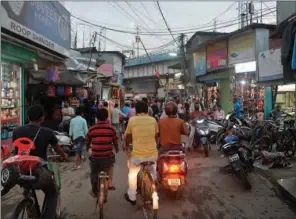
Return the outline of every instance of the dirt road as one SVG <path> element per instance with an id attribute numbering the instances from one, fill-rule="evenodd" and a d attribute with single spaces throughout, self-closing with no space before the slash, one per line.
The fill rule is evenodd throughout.
<path id="1" fill-rule="evenodd" d="M 251 191 L 244 191 L 241 182 L 232 176 L 220 171 L 219 168 L 226 164 L 226 161 L 220 157 L 218 152 L 213 151 L 209 158 L 204 158 L 203 154 L 192 152 L 187 158 L 189 167 L 188 182 L 183 197 L 179 200 L 172 200 L 165 195 L 160 191 L 160 202 L 159 218 L 164 219 L 179 219 L 183 218 L 190 219 L 232 219 L 236 218 L 241 219 L 296 219 L 295 215 L 275 194 L 270 183 L 256 174 L 252 174 L 251 177 L 253 188 Z M 62 200 L 63 214 L 65 219 L 94 219 L 98 217 L 95 211 L 95 200 L 89 195 L 90 187 L 88 162 L 85 162 L 80 170 L 72 171 L 72 163 L 64 163 L 60 164 L 62 173 Z M 105 213 L 106 219 L 136 219 L 143 218 L 142 213 L 139 207 L 132 206 L 124 200 L 123 196 L 127 188 L 127 171 L 125 157 L 121 151 L 117 156 L 117 161 L 115 166 L 114 179 L 116 190 L 109 192 L 108 203 L 106 204 Z M 2 218 L 8 218 L 16 204 L 20 201 L 21 189 L 15 188 L 8 194 L 2 198 L 1 207 L 1 212 Z"/>

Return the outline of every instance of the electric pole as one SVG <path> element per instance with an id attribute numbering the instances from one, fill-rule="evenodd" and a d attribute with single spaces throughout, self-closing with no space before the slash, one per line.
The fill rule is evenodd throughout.
<path id="1" fill-rule="evenodd" d="M 136 28 L 136 32 L 137 36 L 136 36 L 137 50 L 137 58 L 139 58 L 139 45 L 140 41 L 139 34 L 139 27 L 137 24 Z"/>
<path id="2" fill-rule="evenodd" d="M 260 23 L 262 23 L 262 0 L 260 3 Z"/>
<path id="3" fill-rule="evenodd" d="M 85 27 L 84 25 L 83 36 L 83 48 L 85 48 Z"/>
<path id="4" fill-rule="evenodd" d="M 214 27 L 213 32 L 216 32 L 217 24 L 217 18 L 215 18 L 214 17 L 213 22 Z"/>
<path id="5" fill-rule="evenodd" d="M 180 43 L 179 44 L 180 46 L 179 51 L 180 49 L 181 59 L 181 67 L 183 74 L 183 81 L 184 85 L 185 95 L 187 95 L 186 86 L 186 84 L 190 79 L 189 75 L 187 75 L 186 66 L 187 66 L 186 63 L 186 59 L 185 42 L 185 34 L 182 33 L 179 38 Z"/>

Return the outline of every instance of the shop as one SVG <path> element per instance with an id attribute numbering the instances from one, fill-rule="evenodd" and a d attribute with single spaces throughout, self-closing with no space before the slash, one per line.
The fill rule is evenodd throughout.
<path id="1" fill-rule="evenodd" d="M 0 74 L 1 80 L 1 96 L 0 100 L 1 106 L 1 140 L 3 145 L 11 145 L 11 140 L 13 129 L 18 126 L 24 125 L 26 118 L 26 109 L 31 104 L 28 89 L 28 83 L 30 72 L 42 69 L 50 69 L 58 63 L 64 63 L 65 59 L 68 55 L 68 51 L 70 47 L 70 27 L 65 22 L 70 20 L 70 14 L 59 2 L 42 2 L 46 7 L 50 7 L 54 11 L 54 7 L 59 9 L 60 15 L 56 15 L 62 19 L 53 20 L 45 19 L 40 20 L 35 18 L 40 12 L 41 8 L 32 2 L 23 2 L 20 6 L 18 2 L 1 2 L 0 9 L 1 43 L 1 70 Z M 23 16 L 15 16 L 15 10 L 11 10 L 15 5 Z M 47 60 L 44 64 L 43 60 Z M 49 24 L 50 27 L 46 28 Z"/>

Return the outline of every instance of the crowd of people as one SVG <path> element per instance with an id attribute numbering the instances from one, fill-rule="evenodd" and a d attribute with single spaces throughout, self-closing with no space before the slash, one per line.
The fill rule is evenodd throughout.
<path id="1" fill-rule="evenodd" d="M 194 133 L 189 131 L 186 123 L 198 116 L 202 116 L 211 117 L 218 120 L 224 119 L 225 114 L 220 105 L 215 105 L 211 111 L 206 111 L 201 102 L 197 100 L 181 102 L 180 100 L 170 101 L 166 102 L 156 101 L 151 102 L 146 98 L 125 102 L 120 110 L 119 104 L 115 104 L 111 110 L 107 101 L 99 104 L 85 102 L 87 103 L 74 109 L 66 102 L 62 110 L 63 122 L 69 121 L 68 133 L 72 141 L 76 146 L 76 157 L 74 165 L 74 169 L 79 169 L 84 157 L 82 155 L 85 147 L 89 155 L 90 167 L 90 178 L 92 189 L 90 193 L 95 198 L 97 193 L 98 172 L 103 167 L 109 176 L 109 190 L 116 190 L 112 180 L 115 158 L 115 153 L 119 153 L 119 143 L 121 144 L 127 157 L 129 173 L 128 174 L 128 189 L 125 195 L 125 199 L 133 205 L 136 203 L 137 183 L 137 175 L 140 170 L 140 163 L 150 161 L 156 164 L 151 166 L 152 174 L 156 180 L 156 168 L 158 160 L 158 155 L 166 151 L 173 150 L 184 150 L 182 139 L 182 135 L 189 136 L 186 146 L 190 148 L 193 142 Z M 29 123 L 24 126 L 15 129 L 13 133 L 13 142 L 19 138 L 29 138 L 34 142 L 36 149 L 30 153 L 47 161 L 47 149 L 49 144 L 66 161 L 68 156 L 66 155 L 58 143 L 57 137 L 54 134 L 52 129 L 48 127 L 44 127 L 45 114 L 43 108 L 39 105 L 32 105 L 27 112 Z M 39 177 L 44 176 L 47 180 L 43 180 L 37 189 L 42 189 L 48 198 L 48 207 L 45 212 L 47 218 L 54 218 L 53 210 L 57 203 L 57 192 L 54 187 L 54 183 L 47 168 L 43 166 L 38 171 Z M 234 104 L 233 111 L 236 117 L 241 117 L 240 103 L 234 98 Z M 276 108 L 272 113 L 276 116 L 280 113 L 280 109 Z M 124 131 L 124 137 L 123 141 L 118 141 L 119 138 Z M 125 121 L 127 125 L 121 125 Z M 132 150 L 130 146 L 132 143 Z"/>

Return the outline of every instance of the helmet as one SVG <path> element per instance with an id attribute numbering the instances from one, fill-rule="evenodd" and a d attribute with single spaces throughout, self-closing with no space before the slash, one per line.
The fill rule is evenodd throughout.
<path id="1" fill-rule="evenodd" d="M 169 102 L 165 105 L 165 112 L 167 116 L 176 116 L 177 112 L 177 107 L 176 103 L 175 103 L 171 101 Z"/>

